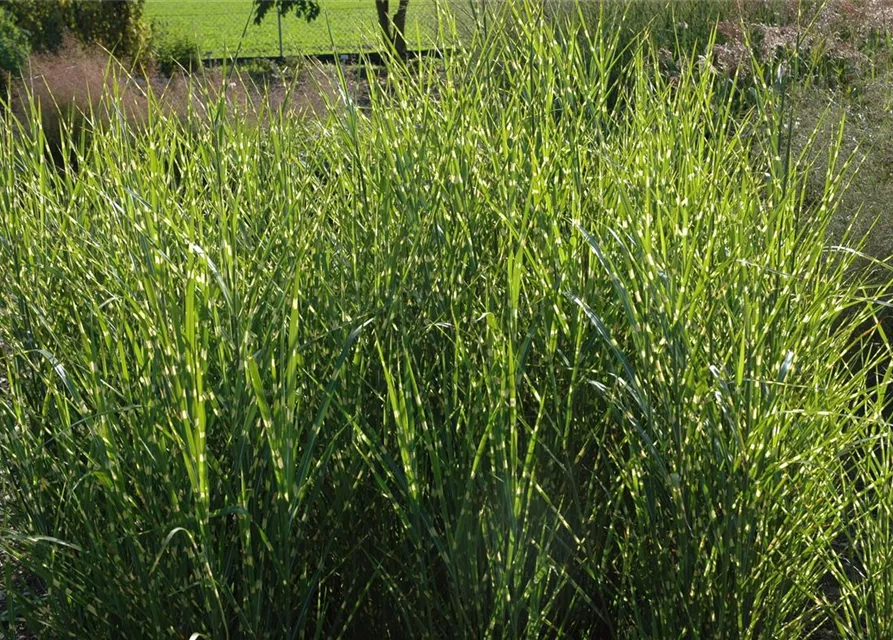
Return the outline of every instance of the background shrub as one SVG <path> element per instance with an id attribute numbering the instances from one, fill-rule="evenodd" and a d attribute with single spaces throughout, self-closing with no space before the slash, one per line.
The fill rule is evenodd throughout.
<path id="1" fill-rule="evenodd" d="M 154 60 L 157 70 L 164 75 L 170 76 L 180 69 L 191 71 L 201 67 L 201 55 L 199 47 L 196 41 L 187 35 L 180 33 L 171 33 L 165 29 L 163 25 L 154 25 L 151 43 Z"/>
<path id="2" fill-rule="evenodd" d="M 45 2 L 41 0 L 4 0 L 1 5 L 13 17 L 15 21 L 28 35 L 33 50 L 55 51 L 61 47 L 68 24 L 68 13 L 70 3 L 65 1 L 55 2 Z"/>
<path id="3" fill-rule="evenodd" d="M 76 0 L 71 2 L 69 25 L 72 30 L 83 43 L 100 45 L 119 57 L 132 56 L 140 52 L 147 44 L 149 29 L 143 18 L 143 10 L 144 0 L 122 0 L 114 1 Z"/>
<path id="4" fill-rule="evenodd" d="M 143 17 L 143 0 L 98 1 L 90 0 L 2 0 L 0 4 L 12 15 L 15 21 L 28 35 L 33 49 L 43 51 L 58 51 L 63 45 L 66 32 L 72 33 L 82 44 L 89 45 L 97 44 L 123 57 L 135 55 L 144 47 L 147 33 Z"/>
<path id="5" fill-rule="evenodd" d="M 30 51 L 27 35 L 16 25 L 12 17 L 0 5 L 0 88 L 5 84 L 4 76 L 17 74 L 26 62 Z"/>

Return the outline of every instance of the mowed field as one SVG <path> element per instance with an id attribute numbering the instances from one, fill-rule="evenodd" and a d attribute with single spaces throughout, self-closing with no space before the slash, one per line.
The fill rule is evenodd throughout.
<path id="1" fill-rule="evenodd" d="M 252 0 L 147 0 L 145 7 L 146 14 L 155 25 L 174 34 L 184 34 L 197 39 L 203 57 L 220 57 L 238 52 L 240 56 L 274 56 L 279 54 L 278 32 L 276 16 L 272 12 L 259 27 L 251 21 Z M 347 53 L 380 47 L 374 0 L 321 0 L 321 14 L 312 22 L 290 15 L 282 19 L 284 54 L 343 52 Z M 407 23 L 407 37 L 412 49 L 432 47 L 439 42 L 435 0 L 414 0 L 409 3 Z"/>

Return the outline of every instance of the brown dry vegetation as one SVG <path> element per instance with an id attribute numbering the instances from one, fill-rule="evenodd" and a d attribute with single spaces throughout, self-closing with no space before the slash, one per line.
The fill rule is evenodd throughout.
<path id="1" fill-rule="evenodd" d="M 86 49 L 69 39 L 59 54 L 34 54 L 21 79 L 11 85 L 11 109 L 27 127 L 29 110 L 39 107 L 42 126 L 52 147 L 64 122 L 79 128 L 87 122 L 100 123 L 110 117 L 101 106 L 104 95 L 117 94 L 121 97 L 116 106 L 124 108 L 124 115 L 131 124 L 140 125 L 149 117 L 150 103 L 168 115 L 183 117 L 189 112 L 202 115 L 222 97 L 233 112 L 250 121 L 264 118 L 266 113 L 280 111 L 297 118 L 322 117 L 328 106 L 342 101 L 342 92 L 336 66 L 306 61 L 277 75 L 257 81 L 248 74 L 220 68 L 203 69 L 196 73 L 177 73 L 169 78 L 143 68 L 139 73 L 110 58 L 102 49 Z M 357 68 L 347 68 L 344 75 L 349 94 L 361 103 L 367 98 L 366 82 Z"/>
<path id="2" fill-rule="evenodd" d="M 764 60 L 774 60 L 780 53 L 796 49 L 825 63 L 842 65 L 845 72 L 853 74 L 863 73 L 885 57 L 889 60 L 889 49 L 884 50 L 889 35 L 893 29 L 893 2 L 889 0 L 826 0 L 822 2 L 789 0 L 782 2 L 771 0 L 744 1 L 736 0 L 734 9 L 719 25 L 720 42 L 715 49 L 715 62 L 719 68 L 728 72 L 746 72 L 752 52 Z"/>

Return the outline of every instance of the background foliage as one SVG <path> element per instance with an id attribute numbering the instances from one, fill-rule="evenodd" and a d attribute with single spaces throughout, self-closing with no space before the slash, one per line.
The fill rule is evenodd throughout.
<path id="1" fill-rule="evenodd" d="M 119 55 L 130 55 L 136 53 L 145 43 L 146 32 L 142 20 L 144 0 L 132 0 L 108 2 L 100 2 L 89 0 L 56 0 L 49 2 L 42 0 L 3 0 L 0 4 L 29 36 L 33 49 L 56 51 L 62 45 L 65 33 L 69 31 L 85 44 L 99 44 Z"/>
<path id="2" fill-rule="evenodd" d="M 21 30 L 12 18 L 4 9 L 0 6 L 0 75 L 17 73 L 24 65 L 28 58 L 30 51 L 27 35 Z M 5 87 L 5 77 L 0 82 L 0 87 Z"/>

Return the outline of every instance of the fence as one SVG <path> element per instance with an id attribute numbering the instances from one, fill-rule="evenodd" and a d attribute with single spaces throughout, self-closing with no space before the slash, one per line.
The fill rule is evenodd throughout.
<path id="1" fill-rule="evenodd" d="M 381 49 L 381 38 L 374 0 L 320 0 L 320 15 L 312 22 L 290 15 L 280 18 L 275 11 L 270 12 L 260 26 L 252 23 L 252 0 L 147 0 L 144 10 L 158 32 L 194 39 L 204 58 L 217 58 L 234 55 L 241 57 L 267 57 L 309 54 L 352 53 Z M 409 0 L 406 27 L 407 46 L 412 50 L 449 46 L 453 36 L 443 35 L 450 30 L 441 29 L 439 17 L 447 11 L 462 32 L 463 25 L 470 24 L 476 0 L 436 0 Z M 391 13 L 395 12 L 397 0 L 391 0 Z"/>

